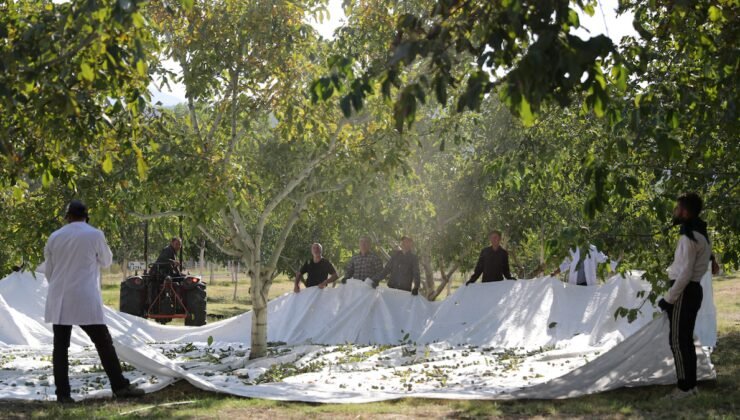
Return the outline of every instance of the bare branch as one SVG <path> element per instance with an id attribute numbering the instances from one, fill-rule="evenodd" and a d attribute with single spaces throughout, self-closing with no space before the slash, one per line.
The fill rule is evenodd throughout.
<path id="1" fill-rule="evenodd" d="M 164 217 L 183 216 L 187 213 L 180 211 L 172 211 L 168 211 L 150 214 L 144 214 L 136 212 L 130 212 L 129 214 L 141 220 L 151 220 Z"/>
<path id="2" fill-rule="evenodd" d="M 222 109 L 216 109 L 214 120 L 209 130 L 205 140 L 206 145 L 212 145 L 214 135 L 216 130 L 220 124 L 223 117 L 224 113 Z"/>
<path id="3" fill-rule="evenodd" d="M 330 140 L 329 146 L 325 152 L 320 154 L 306 164 L 302 170 L 292 179 L 288 182 L 282 190 L 268 203 L 260 216 L 256 229 L 258 238 L 255 244 L 259 246 L 261 235 L 266 224 L 267 220 L 277 206 L 297 188 L 305 179 L 309 177 L 316 167 L 326 159 L 335 149 L 338 143 L 338 138 L 343 127 L 347 124 L 347 120 L 343 120 L 338 125 Z"/>
<path id="4" fill-rule="evenodd" d="M 211 242 L 223 253 L 232 256 L 241 258 L 244 254 L 236 250 L 230 248 L 227 248 L 220 244 L 220 242 L 215 239 L 202 225 L 197 225 L 198 229 L 205 235 L 207 239 Z"/>
<path id="5" fill-rule="evenodd" d="M 283 227 L 277 239 L 276 244 L 266 268 L 273 272 L 274 272 L 277 267 L 278 260 L 283 250 L 288 237 L 294 225 L 300 218 L 301 212 L 305 209 L 309 196 L 306 194 L 298 200 L 298 202 L 294 207 L 286 223 Z"/>
<path id="6" fill-rule="evenodd" d="M 253 251 L 253 248 L 251 248 L 245 243 L 245 239 L 238 227 L 236 222 L 232 216 L 237 212 L 227 212 L 225 207 L 220 209 L 218 213 L 221 218 L 226 226 L 230 228 L 231 236 L 235 243 L 234 247 L 245 255 L 251 255 L 251 251 Z M 245 260 L 245 264 L 251 267 L 250 263 L 251 259 L 248 261 Z"/>
<path id="7" fill-rule="evenodd" d="M 248 232 L 245 224 L 241 215 L 238 211 L 234 198 L 233 190 L 229 189 L 227 192 L 227 197 L 229 204 L 229 210 L 236 229 L 238 235 L 243 238 L 244 245 L 250 250 L 255 250 L 255 245 L 254 241 L 251 236 Z"/>
<path id="8" fill-rule="evenodd" d="M 378 236 L 376 232 L 371 232 L 370 235 L 374 244 L 378 244 L 376 248 L 385 259 L 386 261 L 390 260 L 390 253 L 385 250 L 384 248 L 379 245 L 380 241 Z"/>
<path id="9" fill-rule="evenodd" d="M 231 137 L 229 143 L 228 152 L 225 161 L 225 167 L 229 163 L 231 155 L 233 154 L 237 139 L 237 129 L 238 109 L 237 105 L 238 93 L 238 82 L 239 80 L 238 63 L 236 68 L 230 72 L 231 80 L 231 131 Z"/>
<path id="10" fill-rule="evenodd" d="M 438 227 L 443 227 L 454 221 L 458 219 L 467 213 L 467 210 L 463 209 L 460 209 L 457 213 L 440 222 Z"/>
<path id="11" fill-rule="evenodd" d="M 190 115 L 191 123 L 194 129 L 196 135 L 198 139 L 199 143 L 203 144 L 203 139 L 201 133 L 194 103 L 192 98 L 188 98 L 188 107 Z"/>
<path id="12" fill-rule="evenodd" d="M 448 284 L 451 280 L 452 275 L 456 272 L 459 267 L 457 263 L 454 263 L 449 271 L 445 272 L 443 265 L 440 267 L 442 274 L 443 280 L 439 286 L 433 292 L 428 298 L 431 301 L 435 300 L 442 292 L 446 288 Z"/>

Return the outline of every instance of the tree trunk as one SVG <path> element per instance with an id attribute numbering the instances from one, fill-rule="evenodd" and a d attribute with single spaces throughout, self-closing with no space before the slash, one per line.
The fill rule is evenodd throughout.
<path id="1" fill-rule="evenodd" d="M 449 296 L 450 290 L 449 284 L 450 285 L 452 277 L 458 268 L 457 264 L 453 264 L 453 265 L 448 271 L 445 266 L 444 262 L 440 262 L 439 270 L 441 274 L 442 278 L 442 282 L 437 288 L 432 290 L 432 293 L 428 296 L 429 300 L 434 301 L 447 287 L 448 294 Z"/>
<path id="2" fill-rule="evenodd" d="M 128 270 L 127 265 L 128 267 L 128 261 L 126 257 L 124 255 L 124 258 L 122 260 L 121 267 L 121 271 L 123 279 L 124 281 L 128 276 Z"/>
<path id="3" fill-rule="evenodd" d="M 203 278 L 205 270 L 205 256 L 206 244 L 205 240 L 201 241 L 199 257 L 200 273 L 200 277 Z"/>
<path id="4" fill-rule="evenodd" d="M 209 272 L 209 283 L 213 284 L 214 280 L 214 271 L 213 262 L 211 261 L 208 262 Z"/>
<path id="5" fill-rule="evenodd" d="M 421 294 L 431 300 L 434 300 L 430 297 L 435 293 L 434 272 L 431 260 L 431 256 L 424 254 L 420 257 L 420 262 L 424 272 L 424 277 L 423 281 L 421 285 Z"/>
<path id="6" fill-rule="evenodd" d="M 240 269 L 240 263 L 237 262 L 237 264 L 236 268 L 234 272 L 233 279 L 234 286 L 233 299 L 231 300 L 235 301 L 237 300 L 237 296 L 238 278 L 238 273 Z"/>
<path id="7" fill-rule="evenodd" d="M 251 360 L 265 356 L 267 351 L 267 302 L 266 295 L 262 292 L 264 288 L 265 283 L 269 277 L 258 271 L 253 274 L 250 291 L 252 306 L 251 342 L 249 359 Z"/>

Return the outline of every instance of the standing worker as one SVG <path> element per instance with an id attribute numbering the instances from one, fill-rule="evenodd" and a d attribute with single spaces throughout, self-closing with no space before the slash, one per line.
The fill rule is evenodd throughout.
<path id="1" fill-rule="evenodd" d="M 703 292 L 700 282 L 709 267 L 711 253 L 706 224 L 699 216 L 703 206 L 701 198 L 696 193 L 688 193 L 679 197 L 674 212 L 674 224 L 680 224 L 680 235 L 673 262 L 668 269 L 670 288 L 664 297 L 658 303 L 659 307 L 668 314 L 670 321 L 669 343 L 674 356 L 678 388 L 668 397 L 672 399 L 681 399 L 697 395 L 697 366 L 696 349 L 694 343 L 694 329 L 696 320 L 703 298 Z"/>
<path id="2" fill-rule="evenodd" d="M 391 258 L 382 271 L 372 276 L 374 289 L 382 279 L 390 275 L 387 287 L 406 291 L 410 291 L 412 295 L 418 295 L 420 283 L 420 273 L 418 257 L 412 252 L 414 243 L 411 238 L 404 236 L 401 240 L 401 249 L 394 252 L 391 256 Z"/>
<path id="3" fill-rule="evenodd" d="M 321 290 L 329 284 L 334 282 L 339 277 L 332 263 L 327 259 L 323 257 L 323 248 L 321 244 L 314 242 L 311 246 L 312 259 L 305 263 L 296 274 L 294 285 L 294 293 L 300 293 L 300 284 L 303 279 L 303 274 L 308 274 L 305 287 L 311 287 L 318 286 Z"/>
<path id="4" fill-rule="evenodd" d="M 499 230 L 494 230 L 489 233 L 489 239 L 491 246 L 484 248 L 481 252 L 473 274 L 467 282 L 466 285 L 476 282 L 479 277 L 483 275 L 482 282 L 501 281 L 505 279 L 514 279 L 510 272 L 508 254 L 506 250 L 500 246 L 502 234 Z"/>
<path id="5" fill-rule="evenodd" d="M 87 224 L 88 216 L 87 208 L 81 201 L 72 200 L 67 207 L 65 217 L 67 224 L 51 234 L 44 249 L 45 261 L 45 275 L 49 284 L 45 310 L 45 321 L 53 324 L 53 371 L 56 388 L 57 402 L 65 404 L 74 402 L 70 394 L 68 350 L 70 344 L 72 326 L 77 325 L 89 336 L 96 348 L 104 369 L 110 381 L 113 394 L 119 398 L 144 396 L 144 391 L 131 384 L 124 376 L 103 315 L 103 305 L 99 280 L 100 269 L 110 266 L 112 262 L 112 255 L 103 232 Z"/>

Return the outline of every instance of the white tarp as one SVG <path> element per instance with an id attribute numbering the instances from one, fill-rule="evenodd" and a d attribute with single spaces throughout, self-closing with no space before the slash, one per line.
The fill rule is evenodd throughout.
<path id="1" fill-rule="evenodd" d="M 106 308 L 106 320 L 128 377 L 148 391 L 154 391 L 183 378 L 202 389 L 249 397 L 303 401 L 353 403 L 408 397 L 426 397 L 463 399 L 566 398 L 627 386 L 670 383 L 676 380 L 668 340 L 668 320 L 646 302 L 634 323 L 613 315 L 619 307 L 634 308 L 642 303 L 635 295 L 649 286 L 636 278 L 613 277 L 605 285 L 590 287 L 569 285 L 552 278 L 479 284 L 463 287 L 441 302 L 429 302 L 419 296 L 385 288 L 372 289 L 369 285 L 353 280 L 338 288 L 306 288 L 298 294 L 286 294 L 268 303 L 270 356 L 248 362 L 251 312 L 201 327 L 178 327 L 164 326 Z M 47 286 L 42 274 L 15 273 L 0 282 L 0 399 L 53 399 L 54 390 L 51 369 L 51 326 L 42 322 Z M 85 334 L 75 327 L 70 355 L 73 395 L 76 399 L 110 395 L 107 379 Z M 705 287 L 705 299 L 695 328 L 703 345 L 715 346 L 716 324 L 710 284 Z M 715 376 L 707 351 L 699 351 L 699 379 L 709 379 Z"/>

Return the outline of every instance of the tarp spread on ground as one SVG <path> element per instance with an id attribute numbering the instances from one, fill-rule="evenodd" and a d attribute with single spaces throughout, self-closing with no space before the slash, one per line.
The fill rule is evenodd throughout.
<path id="1" fill-rule="evenodd" d="M 251 313 L 200 327 L 168 327 L 106 308 L 105 316 L 127 376 L 150 393 L 179 380 L 186 380 L 201 389 L 249 397 L 300 401 L 354 403 L 413 397 L 471 399 L 566 398 L 628 386 L 671 383 L 676 380 L 668 340 L 667 317 L 657 316 L 648 301 L 633 322 L 613 316 L 619 307 L 633 308 L 640 305 L 637 293 L 649 287 L 637 278 L 614 277 L 604 285 L 593 287 L 572 286 L 551 278 L 469 285 L 440 302 L 430 302 L 421 297 L 352 280 L 336 288 L 312 288 L 279 297 L 268 304 L 270 356 L 248 362 Z M 43 322 L 47 284 L 42 274 L 14 273 L 0 282 L 0 399 L 55 399 L 51 369 L 52 327 Z M 110 396 L 107 380 L 86 334 L 75 327 L 70 351 L 73 397 L 77 399 Z M 703 345 L 713 347 L 717 338 L 710 276 L 704 279 L 705 295 L 696 330 Z M 714 379 L 715 373 L 706 348 L 698 354 L 699 379 Z"/>

